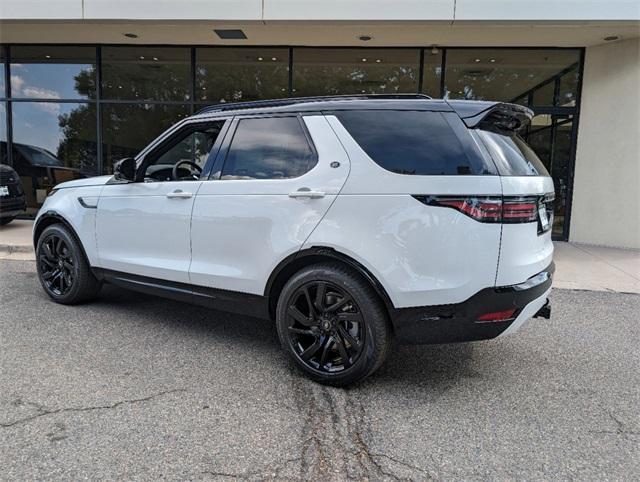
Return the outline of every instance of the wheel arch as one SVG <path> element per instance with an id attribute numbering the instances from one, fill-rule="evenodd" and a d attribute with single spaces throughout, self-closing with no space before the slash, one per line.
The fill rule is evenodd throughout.
<path id="1" fill-rule="evenodd" d="M 369 270 L 355 259 L 330 247 L 315 246 L 290 255 L 280 262 L 272 272 L 267 282 L 264 294 L 268 302 L 268 313 L 271 319 L 275 319 L 276 306 L 280 294 L 288 279 L 294 274 L 304 267 L 322 262 L 339 262 L 354 270 L 369 283 L 383 302 L 388 315 L 390 315 L 394 307 L 392 302 L 384 287 Z"/>
<path id="2" fill-rule="evenodd" d="M 86 252 L 83 244 L 75 229 L 70 222 L 57 212 L 50 210 L 38 217 L 34 226 L 33 233 L 33 241 L 34 249 L 37 249 L 38 240 L 45 229 L 50 226 L 56 224 L 61 224 L 70 231 L 71 235 L 75 238 L 81 248 L 82 254 L 87 261 L 89 259 Z"/>

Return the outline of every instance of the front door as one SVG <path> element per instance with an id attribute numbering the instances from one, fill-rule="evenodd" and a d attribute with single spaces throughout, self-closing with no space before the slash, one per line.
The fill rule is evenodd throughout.
<path id="1" fill-rule="evenodd" d="M 218 147 L 225 120 L 212 122 L 184 125 L 144 156 L 138 167 L 138 182 L 106 184 L 98 203 L 96 222 L 97 243 L 100 266 L 105 269 L 184 283 L 189 282 L 188 270 L 191 258 L 190 233 L 190 222 L 195 196 L 202 183 L 202 171 L 206 173 L 208 157 Z"/>
<path id="2" fill-rule="evenodd" d="M 283 116 L 235 118 L 226 138 L 231 140 L 219 152 L 212 180 L 204 181 L 195 201 L 192 219 L 192 261 L 190 273 L 191 282 L 196 285 L 262 295 L 269 275 L 281 260 L 298 251 L 332 204 L 347 178 L 349 171 L 349 159 L 324 116 L 320 115 L 305 116 L 287 115 Z"/>

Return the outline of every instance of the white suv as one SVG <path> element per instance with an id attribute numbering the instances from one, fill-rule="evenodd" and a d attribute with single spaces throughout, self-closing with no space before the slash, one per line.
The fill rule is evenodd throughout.
<path id="1" fill-rule="evenodd" d="M 383 362 L 392 338 L 402 343 L 443 343 L 488 339 L 514 331 L 532 316 L 549 316 L 548 297 L 553 269 L 551 234 L 554 183 L 537 157 L 516 133 L 528 123 L 533 113 L 524 107 L 504 103 L 436 100 L 414 95 L 290 99 L 211 106 L 172 127 L 135 157 L 117 162 L 114 175 L 72 181 L 57 185 L 40 211 L 34 226 L 38 276 L 47 294 L 59 303 L 77 303 L 95 296 L 103 282 L 230 311 L 275 320 L 282 345 L 298 366 L 316 381 L 337 385 L 352 383 L 374 372 Z"/>

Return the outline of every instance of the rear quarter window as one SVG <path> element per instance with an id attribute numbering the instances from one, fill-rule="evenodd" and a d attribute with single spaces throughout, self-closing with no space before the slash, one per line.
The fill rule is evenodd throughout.
<path id="1" fill-rule="evenodd" d="M 548 171 L 533 150 L 522 138 L 515 134 L 507 135 L 491 131 L 479 130 L 480 137 L 492 156 L 500 175 L 505 176 L 549 176 Z"/>
<path id="2" fill-rule="evenodd" d="M 333 113 L 368 156 L 382 168 L 395 173 L 407 175 L 471 175 L 496 174 L 495 167 L 483 158 L 463 123 L 455 113 L 447 113 L 423 111 L 366 110 L 368 111 L 343 111 Z"/>

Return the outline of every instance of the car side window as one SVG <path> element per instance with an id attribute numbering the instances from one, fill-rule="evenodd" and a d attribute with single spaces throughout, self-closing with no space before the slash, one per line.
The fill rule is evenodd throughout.
<path id="1" fill-rule="evenodd" d="M 156 153 L 146 166 L 145 173 L 145 180 L 151 180 L 162 181 L 198 179 L 224 124 L 223 120 L 200 125 L 192 129 L 188 129 L 176 135 L 165 148 Z M 173 177 L 173 168 L 177 163 L 181 163 L 176 172 L 176 178 Z"/>
<path id="2" fill-rule="evenodd" d="M 226 180 L 259 179 L 282 179 L 299 177 L 313 168 L 317 161 L 316 156 L 311 147 L 298 117 L 284 117 L 257 118 L 243 119 L 239 121 L 234 135 L 222 170 L 221 179 Z"/>
<path id="3" fill-rule="evenodd" d="M 452 116 L 448 113 L 421 111 L 399 111 L 389 110 L 383 111 L 368 110 L 336 112 L 336 115 L 351 136 L 373 161 L 386 170 L 405 175 L 495 175 L 495 167 L 484 160 L 472 143 L 466 128 L 456 114 Z"/>

